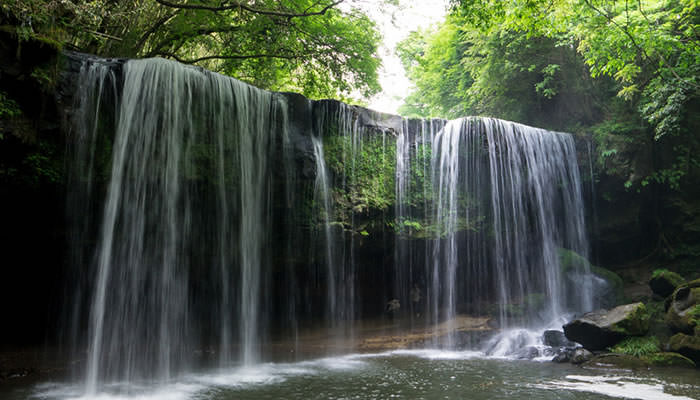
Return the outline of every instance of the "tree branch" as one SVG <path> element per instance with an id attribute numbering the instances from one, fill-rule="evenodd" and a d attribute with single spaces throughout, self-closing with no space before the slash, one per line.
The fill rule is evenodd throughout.
<path id="1" fill-rule="evenodd" d="M 289 55 L 277 54 L 269 54 L 265 53 L 244 55 L 215 55 L 205 56 L 194 59 L 184 59 L 173 53 L 167 52 L 158 52 L 157 54 L 164 57 L 168 57 L 185 64 L 194 64 L 202 61 L 218 59 L 225 60 L 239 60 L 261 58 L 295 59 L 300 57 L 294 54 Z"/>
<path id="2" fill-rule="evenodd" d="M 301 13 L 296 13 L 263 9 L 256 8 L 240 2 L 232 2 L 219 6 L 211 6 L 196 4 L 187 4 L 175 3 L 168 0 L 154 0 L 158 3 L 167 7 L 182 9 L 201 10 L 216 12 L 238 9 L 244 10 L 256 14 L 290 18 L 305 17 L 323 15 L 328 11 L 344 1 L 345 0 L 337 0 L 327 5 L 320 10 L 311 12 L 307 10 Z"/>

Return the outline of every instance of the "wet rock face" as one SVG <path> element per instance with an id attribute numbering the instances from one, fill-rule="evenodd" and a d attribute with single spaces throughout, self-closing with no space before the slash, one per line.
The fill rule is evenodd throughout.
<path id="1" fill-rule="evenodd" d="M 672 294 L 677 287 L 685 283 L 685 280 L 677 273 L 666 270 L 661 270 L 654 274 L 650 280 L 649 285 L 654 293 L 665 298 Z"/>
<path id="2" fill-rule="evenodd" d="M 678 333 L 684 333 L 692 335 L 697 327 L 700 316 L 700 279 L 680 286 L 675 290 L 670 298 L 666 315 L 666 322 L 672 331 Z"/>
<path id="3" fill-rule="evenodd" d="M 585 314 L 581 317 L 563 326 L 564 333 L 567 339 L 580 343 L 585 348 L 589 350 L 602 350 L 615 344 L 628 336 L 642 336 L 648 331 L 649 323 L 649 315 L 643 303 L 633 303 L 619 306 L 611 310 L 600 310 Z"/>

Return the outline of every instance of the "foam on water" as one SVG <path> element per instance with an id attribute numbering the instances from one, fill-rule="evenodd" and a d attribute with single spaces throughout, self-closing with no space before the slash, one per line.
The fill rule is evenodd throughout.
<path id="1" fill-rule="evenodd" d="M 650 383 L 640 383 L 642 379 L 633 377 L 621 376 L 597 376 L 567 375 L 565 380 L 559 380 L 533 385 L 533 387 L 548 389 L 559 390 L 563 389 L 568 390 L 600 394 L 612 397 L 629 399 L 650 400 L 693 400 L 689 397 L 664 393 L 664 381 L 653 379 L 644 379 L 644 381 Z"/>
<path id="2" fill-rule="evenodd" d="M 387 354 L 402 356 L 411 356 L 431 360 L 468 360 L 478 358 L 485 358 L 486 356 L 483 352 L 473 351 L 453 351 L 437 349 L 416 349 L 414 350 L 398 350 L 390 352 Z"/>
<path id="3" fill-rule="evenodd" d="M 115 384 L 105 385 L 102 392 L 86 395 L 83 385 L 69 385 L 57 383 L 48 383 L 37 386 L 36 390 L 30 398 L 43 399 L 84 400 L 185 400 L 194 398 L 198 392 L 199 393 L 207 389 L 206 386 L 194 383 L 184 382 L 173 382 L 172 384 L 157 386 L 140 386 L 130 382 L 126 388 L 121 384 Z"/>

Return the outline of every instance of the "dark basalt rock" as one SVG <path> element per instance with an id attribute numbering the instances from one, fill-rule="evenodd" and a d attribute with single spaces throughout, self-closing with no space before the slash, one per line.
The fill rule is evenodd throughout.
<path id="1" fill-rule="evenodd" d="M 555 330 L 546 330 L 543 335 L 544 344 L 551 347 L 575 347 L 575 343 L 568 340 L 565 335 L 563 331 Z"/>
<path id="2" fill-rule="evenodd" d="M 600 310 L 585 314 L 581 317 L 563 326 L 565 337 L 580 344 L 588 350 L 602 350 L 615 344 L 628 336 L 640 336 L 645 334 L 649 327 L 649 315 L 643 303 L 634 303 L 620 306 L 610 310 Z"/>
<path id="3" fill-rule="evenodd" d="M 573 357 L 576 350 L 575 348 L 570 348 L 568 347 L 564 348 L 556 349 L 554 357 L 551 361 L 558 363 L 570 362 Z"/>
<path id="4" fill-rule="evenodd" d="M 593 358 L 594 354 L 589 351 L 583 348 L 577 348 L 573 353 L 573 354 L 570 359 L 571 363 L 576 364 L 581 364 Z"/>
<path id="5" fill-rule="evenodd" d="M 685 283 L 683 277 L 676 273 L 666 270 L 661 270 L 654 274 L 650 280 L 649 285 L 654 293 L 664 298 L 665 298 L 672 294 L 677 287 Z"/>

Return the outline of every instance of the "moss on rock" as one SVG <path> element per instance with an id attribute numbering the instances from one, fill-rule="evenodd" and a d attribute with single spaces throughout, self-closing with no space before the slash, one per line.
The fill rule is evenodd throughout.
<path id="1" fill-rule="evenodd" d="M 673 293 L 676 288 L 685 283 L 685 279 L 677 273 L 664 269 L 659 269 L 654 271 L 650 280 L 649 285 L 654 293 L 665 298 Z"/>
<path id="2" fill-rule="evenodd" d="M 665 318 L 668 325 L 673 332 L 680 332 L 688 334 L 693 334 L 695 329 L 700 323 L 700 280 L 696 280 L 680 286 L 675 290 L 670 298 Z"/>
<path id="3" fill-rule="evenodd" d="M 641 357 L 643 360 L 647 362 L 651 365 L 657 367 L 696 367 L 696 364 L 690 359 L 678 353 L 672 352 L 659 352 L 653 354 Z"/>
<path id="4" fill-rule="evenodd" d="M 697 364 L 700 363 L 700 336 L 692 336 L 681 333 L 672 336 L 669 342 L 669 349 L 674 352 L 676 352 L 690 359 Z"/>
<path id="5" fill-rule="evenodd" d="M 644 304 L 640 302 L 635 304 L 627 314 L 626 317 L 611 325 L 610 328 L 611 330 L 627 336 L 632 336 L 643 335 L 649 330 L 649 325 L 650 315 Z"/>

